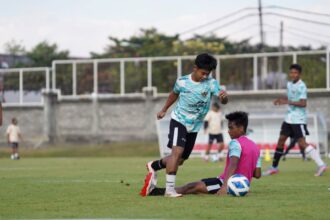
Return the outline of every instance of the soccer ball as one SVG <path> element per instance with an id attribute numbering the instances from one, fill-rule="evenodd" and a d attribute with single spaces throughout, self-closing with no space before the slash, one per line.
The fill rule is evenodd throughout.
<path id="1" fill-rule="evenodd" d="M 243 175 L 239 174 L 235 174 L 229 178 L 227 184 L 227 192 L 232 195 L 235 196 L 244 196 L 248 193 L 250 186 L 249 180 Z"/>

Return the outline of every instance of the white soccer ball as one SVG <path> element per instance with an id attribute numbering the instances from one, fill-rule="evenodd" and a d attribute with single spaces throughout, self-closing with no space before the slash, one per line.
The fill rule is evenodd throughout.
<path id="1" fill-rule="evenodd" d="M 248 179 L 243 175 L 239 174 L 235 174 L 229 178 L 227 184 L 227 192 L 232 195 L 235 196 L 245 196 L 248 192 L 250 187 L 250 183 Z"/>

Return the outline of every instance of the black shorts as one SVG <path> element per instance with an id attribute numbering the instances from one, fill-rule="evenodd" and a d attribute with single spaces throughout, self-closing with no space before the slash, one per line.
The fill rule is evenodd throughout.
<path id="1" fill-rule="evenodd" d="M 298 139 L 307 135 L 309 135 L 309 130 L 308 132 L 307 125 L 305 124 L 290 124 L 286 122 L 283 122 L 281 128 L 280 135 L 283 135 L 289 137 Z"/>
<path id="2" fill-rule="evenodd" d="M 18 148 L 19 145 L 18 142 L 11 142 L 10 145 L 12 148 Z"/>
<path id="3" fill-rule="evenodd" d="M 213 140 L 216 140 L 216 143 L 223 143 L 223 136 L 220 132 L 220 134 L 209 134 L 209 142 L 207 143 L 211 144 L 215 141 Z"/>
<path id="4" fill-rule="evenodd" d="M 203 182 L 204 182 L 207 188 L 209 194 L 213 194 L 217 193 L 219 189 L 220 189 L 223 184 L 221 180 L 217 178 L 206 178 L 201 180 Z"/>
<path id="5" fill-rule="evenodd" d="M 197 132 L 188 133 L 186 127 L 180 123 L 172 119 L 171 118 L 168 137 L 169 139 L 167 147 L 172 148 L 172 146 L 177 146 L 185 148 L 181 157 L 184 159 L 188 159 L 194 147 L 197 135 Z"/>

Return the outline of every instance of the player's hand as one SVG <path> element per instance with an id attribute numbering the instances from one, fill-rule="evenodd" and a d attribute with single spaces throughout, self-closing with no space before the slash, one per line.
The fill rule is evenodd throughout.
<path id="1" fill-rule="evenodd" d="M 279 99 L 274 100 L 273 104 L 274 102 L 274 105 L 281 105 L 288 104 L 288 101 L 287 100 L 283 98 L 279 98 Z"/>
<path id="2" fill-rule="evenodd" d="M 223 90 L 219 93 L 219 97 L 220 99 L 222 104 L 226 104 L 228 101 L 228 99 L 227 92 Z"/>
<path id="3" fill-rule="evenodd" d="M 226 186 L 222 186 L 220 189 L 219 191 L 218 189 L 217 195 L 220 196 L 226 196 L 227 194 L 227 187 Z"/>
<path id="4" fill-rule="evenodd" d="M 159 120 L 163 118 L 166 114 L 166 111 L 161 111 L 157 113 L 157 119 Z"/>

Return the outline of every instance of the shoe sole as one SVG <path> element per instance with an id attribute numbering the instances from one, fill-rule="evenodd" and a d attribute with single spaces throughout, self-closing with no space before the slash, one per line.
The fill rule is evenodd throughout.
<path id="1" fill-rule="evenodd" d="M 183 197 L 183 195 L 181 194 L 176 194 L 175 196 L 173 195 L 172 195 L 168 194 L 170 195 L 165 194 L 164 196 L 168 198 L 176 198 Z"/>
<path id="2" fill-rule="evenodd" d="M 147 196 L 149 192 L 148 193 L 148 188 L 150 187 L 152 179 L 153 173 L 149 172 L 146 177 L 145 180 L 144 186 L 142 188 L 140 192 L 140 195 L 143 197 Z"/>

